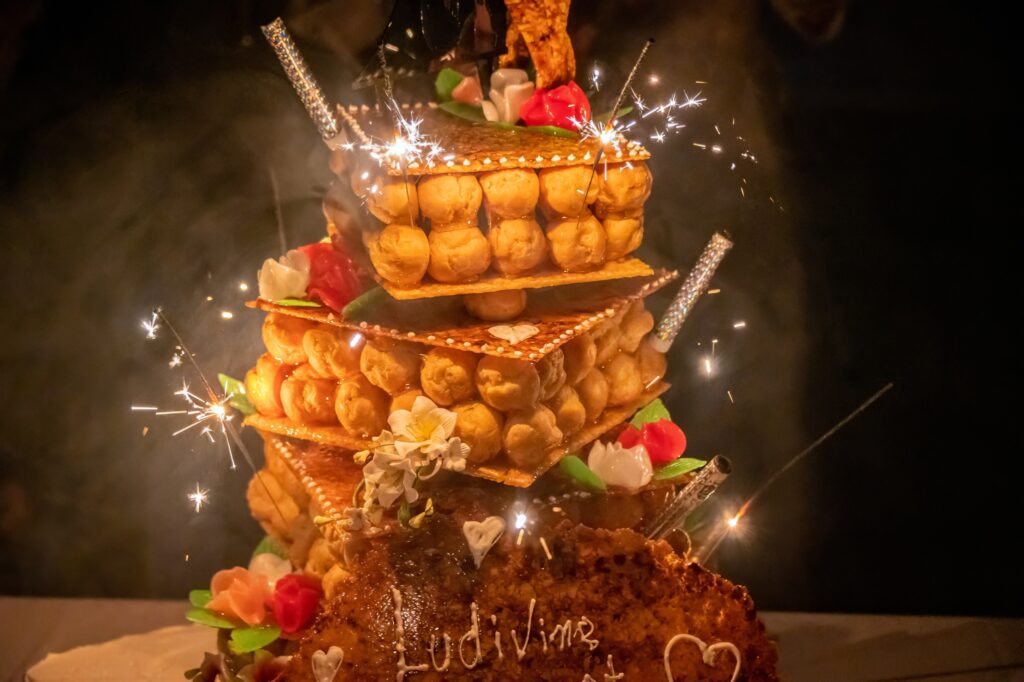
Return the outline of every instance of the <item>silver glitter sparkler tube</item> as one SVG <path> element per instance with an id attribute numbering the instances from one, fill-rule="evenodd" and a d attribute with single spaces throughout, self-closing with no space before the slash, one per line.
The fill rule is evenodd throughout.
<path id="1" fill-rule="evenodd" d="M 681 524 L 690 513 L 710 497 L 730 474 L 732 469 L 730 461 L 725 456 L 715 455 L 676 496 L 674 500 L 649 524 L 647 534 L 648 538 L 657 539 L 663 537 Z"/>
<path id="2" fill-rule="evenodd" d="M 336 149 L 346 140 L 332 108 L 326 99 L 320 87 L 286 28 L 281 18 L 276 18 L 272 23 L 261 27 L 263 34 L 275 52 L 295 90 L 329 148 Z"/>
<path id="3" fill-rule="evenodd" d="M 717 268 L 733 245 L 732 240 L 722 232 L 716 232 L 705 247 L 693 269 L 689 272 L 678 292 L 659 322 L 649 342 L 653 348 L 662 353 L 667 352 L 696 303 L 706 290 Z"/>

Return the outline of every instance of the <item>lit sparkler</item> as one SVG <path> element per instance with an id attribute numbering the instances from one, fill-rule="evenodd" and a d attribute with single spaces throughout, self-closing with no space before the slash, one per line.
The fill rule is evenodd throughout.
<path id="1" fill-rule="evenodd" d="M 209 491 L 201 488 L 197 481 L 194 492 L 187 493 L 187 498 L 194 506 L 196 513 L 199 513 L 204 505 L 208 502 Z"/>

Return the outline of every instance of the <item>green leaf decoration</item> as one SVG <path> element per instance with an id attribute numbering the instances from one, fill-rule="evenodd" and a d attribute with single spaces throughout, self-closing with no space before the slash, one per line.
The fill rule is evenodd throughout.
<path id="1" fill-rule="evenodd" d="M 630 423 L 630 424 L 639 429 L 645 424 L 659 421 L 663 419 L 672 420 L 669 412 L 660 398 L 651 402 L 636 413 Z"/>
<path id="2" fill-rule="evenodd" d="M 231 629 L 237 627 L 235 623 L 205 608 L 193 607 L 188 610 L 186 614 L 186 619 L 195 623 L 211 627 L 226 629 Z"/>
<path id="3" fill-rule="evenodd" d="M 234 629 L 231 634 L 229 645 L 230 650 L 236 654 L 250 653 L 268 645 L 280 637 L 281 631 L 279 627 L 273 626 L 255 626 Z"/>
<path id="4" fill-rule="evenodd" d="M 409 527 L 409 522 L 412 516 L 411 506 L 407 501 L 403 501 L 396 514 L 398 521 L 405 527 Z"/>
<path id="5" fill-rule="evenodd" d="M 205 608 L 212 599 L 212 592 L 209 590 L 193 590 L 189 592 L 189 601 L 192 606 L 199 608 Z"/>
<path id="6" fill-rule="evenodd" d="M 253 552 L 253 556 L 266 553 L 273 554 L 283 559 L 290 559 L 289 555 L 286 549 L 280 543 L 270 536 L 265 536 L 257 545 Z"/>
<path id="7" fill-rule="evenodd" d="M 438 108 L 452 115 L 474 122 L 485 122 L 486 118 L 481 107 L 476 107 L 462 102 L 450 101 L 439 103 Z"/>
<path id="8" fill-rule="evenodd" d="M 552 136 L 561 137 L 572 139 L 577 139 L 580 137 L 579 133 L 556 126 L 547 125 L 545 126 L 535 126 L 527 127 L 526 130 L 532 132 L 540 133 Z"/>
<path id="9" fill-rule="evenodd" d="M 604 123 L 612 119 L 612 112 L 609 111 L 593 117 L 594 122 Z M 633 105 L 627 105 L 627 106 L 620 108 L 617 112 L 615 116 L 616 119 L 626 116 L 634 110 Z"/>
<path id="10" fill-rule="evenodd" d="M 319 308 L 323 307 L 320 303 L 303 299 L 289 298 L 285 298 L 272 302 L 276 305 L 287 307 L 300 307 Z"/>
<path id="11" fill-rule="evenodd" d="M 602 492 L 606 491 L 607 487 L 605 483 L 587 465 L 582 459 L 575 455 L 570 455 L 565 457 L 558 463 L 561 470 L 580 486 L 593 491 Z"/>
<path id="12" fill-rule="evenodd" d="M 374 308 L 388 295 L 386 291 L 378 285 L 371 288 L 364 292 L 344 306 L 341 312 L 343 317 L 347 320 L 358 320 L 366 312 Z"/>
<path id="13" fill-rule="evenodd" d="M 464 76 L 458 72 L 450 68 L 444 68 L 439 72 L 435 82 L 435 88 L 437 96 L 440 102 L 447 102 L 452 100 L 452 93 L 456 86 L 463 80 Z"/>
<path id="14" fill-rule="evenodd" d="M 692 458 L 680 458 L 668 464 L 654 473 L 654 480 L 669 480 L 683 475 L 703 467 L 707 462 L 704 460 Z"/>
<path id="15" fill-rule="evenodd" d="M 222 373 L 218 373 L 218 379 L 224 392 L 229 397 L 229 405 L 233 408 L 246 415 L 253 414 L 257 410 L 246 395 L 245 386 L 243 382 L 228 375 Z"/>

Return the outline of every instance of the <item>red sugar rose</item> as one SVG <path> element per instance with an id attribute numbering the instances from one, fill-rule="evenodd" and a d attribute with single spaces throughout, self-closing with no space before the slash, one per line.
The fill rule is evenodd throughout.
<path id="1" fill-rule="evenodd" d="M 360 293 L 360 286 L 355 267 L 348 255 L 330 243 L 321 242 L 298 247 L 310 260 L 310 280 L 306 293 L 313 299 L 338 312 Z"/>
<path id="2" fill-rule="evenodd" d="M 323 593 L 322 588 L 317 580 L 299 574 L 289 574 L 279 579 L 276 584 L 271 605 L 275 620 L 284 634 L 293 634 L 306 628 L 312 621 Z"/>
<path id="3" fill-rule="evenodd" d="M 639 430 L 630 424 L 620 435 L 617 440 L 623 447 L 631 448 L 638 444 L 643 444 L 653 464 L 666 464 L 679 458 L 686 449 L 686 438 L 684 432 L 675 424 L 666 418 L 655 422 L 646 423 Z"/>
<path id="4" fill-rule="evenodd" d="M 527 126 L 536 126 L 553 125 L 575 132 L 591 118 L 591 109 L 588 99 L 580 87 L 574 81 L 567 84 L 551 89 L 538 89 L 520 108 L 519 114 Z"/>

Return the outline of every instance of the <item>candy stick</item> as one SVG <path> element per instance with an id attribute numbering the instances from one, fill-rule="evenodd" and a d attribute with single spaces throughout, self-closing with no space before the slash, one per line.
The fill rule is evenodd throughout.
<path id="1" fill-rule="evenodd" d="M 328 147 L 337 150 L 345 141 L 344 133 L 341 129 L 332 108 L 327 101 L 320 87 L 286 28 L 281 18 L 276 18 L 272 23 L 261 27 L 263 34 L 275 52 L 294 88 Z"/>
<path id="2" fill-rule="evenodd" d="M 733 245 L 731 239 L 723 232 L 716 232 L 704 249 L 694 267 L 688 274 L 675 297 L 662 317 L 649 341 L 652 347 L 660 353 L 667 352 L 695 304 L 706 290 L 717 268 Z"/>
<path id="3" fill-rule="evenodd" d="M 650 523 L 647 537 L 654 539 L 662 538 L 680 525 L 691 512 L 710 497 L 730 474 L 732 469 L 730 461 L 725 456 L 715 455 L 676 496 L 672 502 Z"/>

